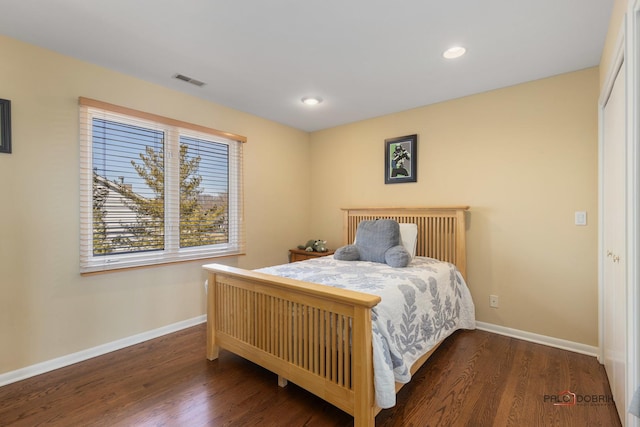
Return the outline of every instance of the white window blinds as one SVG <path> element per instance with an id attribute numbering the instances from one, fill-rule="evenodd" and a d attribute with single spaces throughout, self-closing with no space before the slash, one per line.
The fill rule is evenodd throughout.
<path id="1" fill-rule="evenodd" d="M 230 255 L 243 254 L 245 249 L 242 203 L 242 146 L 246 138 L 85 98 L 80 98 L 81 226 L 81 272 L 88 272 Z"/>

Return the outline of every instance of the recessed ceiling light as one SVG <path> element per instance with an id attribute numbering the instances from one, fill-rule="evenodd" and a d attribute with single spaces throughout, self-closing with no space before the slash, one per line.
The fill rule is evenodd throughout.
<path id="1" fill-rule="evenodd" d="M 463 47 L 459 46 L 455 46 L 450 48 L 443 52 L 442 56 L 447 59 L 454 59 L 459 57 L 465 54 L 467 50 Z"/>
<path id="2" fill-rule="evenodd" d="M 318 97 L 304 97 L 300 100 L 306 105 L 307 105 L 311 106 L 316 105 L 322 102 L 323 101 L 322 98 Z"/>

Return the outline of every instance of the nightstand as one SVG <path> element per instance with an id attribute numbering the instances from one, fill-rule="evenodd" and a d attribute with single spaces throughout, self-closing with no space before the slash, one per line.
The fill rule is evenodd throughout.
<path id="1" fill-rule="evenodd" d="M 308 259 L 321 257 L 331 255 L 336 251 L 333 250 L 329 250 L 325 252 L 320 252 L 306 251 L 303 249 L 289 249 L 289 262 L 303 261 Z"/>

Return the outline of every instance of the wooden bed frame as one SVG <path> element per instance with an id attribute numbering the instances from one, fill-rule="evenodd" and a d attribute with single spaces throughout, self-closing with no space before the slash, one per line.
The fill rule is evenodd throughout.
<path id="1" fill-rule="evenodd" d="M 207 342 L 207 359 L 216 360 L 220 347 L 249 360 L 277 374 L 279 385 L 285 386 L 289 380 L 352 415 L 356 426 L 375 426 L 375 415 L 381 410 L 374 402 L 371 308 L 380 302 L 380 298 L 374 295 L 289 279 L 217 264 L 204 265 L 208 273 Z M 465 212 L 469 206 L 454 207 L 398 208 L 366 208 L 344 209 L 343 245 L 353 241 L 359 221 L 380 218 L 390 218 L 402 223 L 414 223 L 418 225 L 417 255 L 430 257 L 453 263 L 466 277 L 465 234 Z M 426 361 L 434 349 L 413 365 L 412 374 Z M 396 384 L 397 391 L 403 384 Z"/>

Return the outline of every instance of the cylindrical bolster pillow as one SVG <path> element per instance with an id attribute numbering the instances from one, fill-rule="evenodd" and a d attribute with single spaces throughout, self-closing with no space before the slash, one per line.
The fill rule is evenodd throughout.
<path id="1" fill-rule="evenodd" d="M 397 245 L 387 250 L 385 254 L 385 260 L 388 265 L 395 268 L 399 268 L 406 267 L 411 261 L 411 255 L 406 249 L 403 245 Z"/>
<path id="2" fill-rule="evenodd" d="M 349 261 L 355 261 L 360 259 L 360 255 L 358 249 L 355 245 L 347 245 L 337 249 L 334 254 L 334 259 L 338 260 Z"/>

